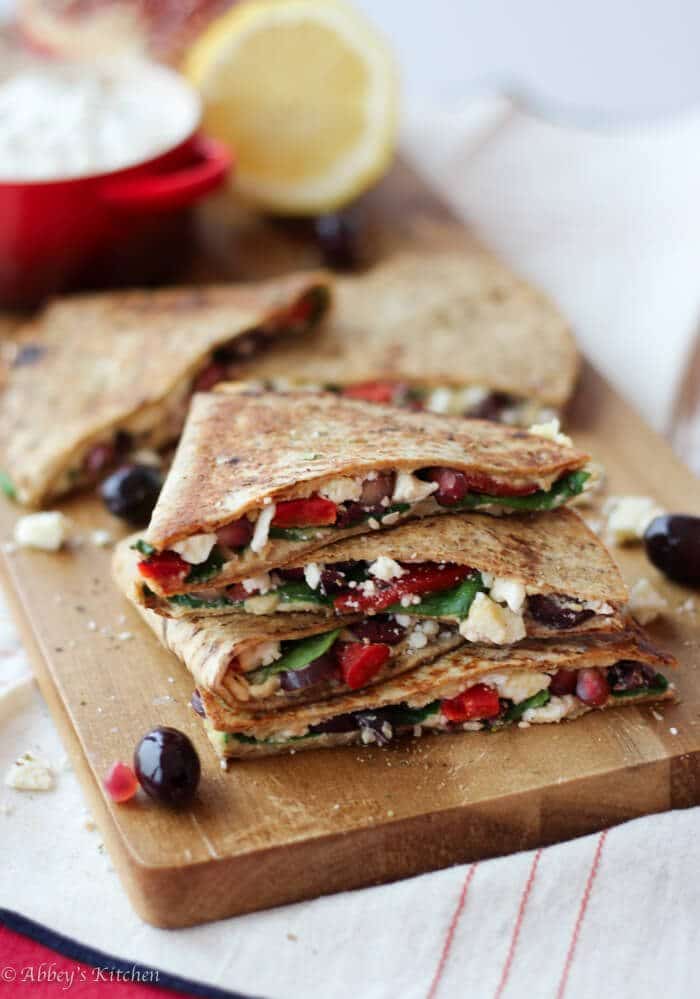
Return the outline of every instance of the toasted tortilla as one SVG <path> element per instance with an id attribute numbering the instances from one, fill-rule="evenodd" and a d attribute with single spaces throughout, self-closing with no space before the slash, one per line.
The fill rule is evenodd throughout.
<path id="1" fill-rule="evenodd" d="M 433 466 L 448 467 L 483 477 L 506 489 L 532 485 L 545 490 L 564 474 L 583 468 L 589 456 L 577 449 L 525 431 L 488 422 L 385 409 L 360 401 L 304 392 L 272 393 L 240 390 L 196 394 L 176 454 L 144 539 L 159 552 L 192 535 L 211 533 L 251 511 L 262 509 L 266 504 L 313 493 L 327 481 L 338 476 L 356 476 L 383 469 L 413 470 Z M 368 521 L 345 529 L 326 528 L 312 529 L 315 536 L 306 541 L 272 540 L 259 555 L 247 548 L 243 555 L 229 562 L 215 579 L 217 583 L 231 582 L 288 562 L 329 542 L 371 531 Z M 185 584 L 176 592 L 187 592 Z"/>
<path id="2" fill-rule="evenodd" d="M 258 364 L 244 371 L 244 376 L 270 381 L 283 380 L 290 385 L 344 386 L 371 381 L 390 381 L 423 388 L 479 386 L 558 409 L 569 400 L 578 374 L 579 360 L 573 336 L 565 319 L 548 299 L 512 273 L 497 260 L 482 251 L 461 252 L 401 253 L 363 276 L 338 279 L 334 319 L 312 342 L 305 336 L 272 349 Z"/>
<path id="3" fill-rule="evenodd" d="M 0 466 L 12 482 L 18 501 L 33 506 L 41 505 L 65 489 L 65 473 L 87 446 L 101 442 L 121 428 L 137 436 L 160 422 L 159 439 L 148 441 L 148 447 L 162 447 L 176 439 L 183 425 L 193 380 L 206 364 L 213 351 L 273 319 L 311 294 L 318 295 L 319 310 L 324 313 L 330 296 L 329 278 L 319 273 L 300 273 L 261 283 L 89 294 L 57 300 L 22 332 L 8 360 L 7 383 L 0 399 Z M 280 339 L 290 334 L 280 329 Z"/>
<path id="4" fill-rule="evenodd" d="M 371 711 L 394 705 L 421 708 L 437 699 L 452 698 L 490 674 L 508 671 L 553 673 L 561 669 L 604 668 L 625 660 L 644 663 L 656 668 L 676 666 L 675 660 L 652 645 L 639 627 L 630 624 L 630 631 L 621 634 L 552 641 L 530 641 L 509 649 L 496 649 L 486 646 L 465 646 L 413 671 L 369 689 L 300 707 L 262 713 L 246 710 L 242 705 L 232 709 L 211 691 L 199 690 L 206 717 L 206 728 L 217 751 L 224 756 L 256 756 L 360 741 L 359 733 L 324 734 L 319 737 L 304 738 L 309 726 L 321 724 L 337 717 L 359 711 Z M 615 697 L 612 693 L 602 707 L 607 708 L 631 703 L 675 699 L 675 689 L 670 685 L 664 693 Z M 275 739 L 294 740 L 282 743 L 268 742 L 254 743 L 237 740 L 236 735 L 259 740 Z M 580 714 L 590 709 L 581 704 Z"/>

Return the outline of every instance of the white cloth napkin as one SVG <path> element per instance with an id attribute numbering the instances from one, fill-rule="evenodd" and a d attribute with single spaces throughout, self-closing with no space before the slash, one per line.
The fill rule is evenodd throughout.
<path id="1" fill-rule="evenodd" d="M 94 828 L 90 830 L 77 779 L 63 763 L 64 754 L 43 702 L 32 688 L 28 667 L 4 605 L 0 604 L 0 776 L 28 748 L 53 764 L 58 774 L 55 791 L 27 794 L 0 787 L 0 905 L 13 908 L 99 949 L 216 985 L 277 999 L 353 997 L 518 997 L 681 996 L 694 994 L 700 883 L 699 809 L 647 818 L 599 835 L 540 851 L 442 871 L 392 885 L 344 894 L 183 931 L 160 931 L 143 924 L 132 911 Z M 586 351 L 658 427 L 665 427 L 700 305 L 700 116 L 642 132 L 599 134 L 570 131 L 526 116 L 499 98 L 486 98 L 452 114 L 429 112 L 406 123 L 405 149 L 481 236 L 523 273 L 540 282 L 570 315 Z"/>

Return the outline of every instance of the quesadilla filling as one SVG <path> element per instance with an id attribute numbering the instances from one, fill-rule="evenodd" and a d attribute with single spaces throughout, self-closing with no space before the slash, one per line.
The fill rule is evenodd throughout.
<path id="1" fill-rule="evenodd" d="M 535 724 L 557 723 L 565 719 L 572 719 L 592 709 L 612 706 L 625 699 L 660 697 L 668 691 L 669 681 L 645 663 L 626 660 L 605 668 L 561 669 L 553 673 L 518 670 L 489 673 L 454 697 L 433 700 L 423 705 L 399 704 L 334 716 L 323 722 L 307 727 L 304 733 L 277 733 L 263 740 L 243 733 L 228 733 L 210 729 L 210 735 L 225 754 L 226 745 L 233 742 L 256 744 L 293 744 L 330 734 L 347 734 L 366 744 L 388 745 L 395 737 L 407 734 L 420 736 L 424 729 L 447 732 L 462 731 L 497 730 L 516 723 L 523 727 Z M 199 714 L 205 716 L 199 695 L 196 691 L 191 704 Z"/>
<path id="2" fill-rule="evenodd" d="M 283 540 L 293 542 L 332 541 L 336 532 L 355 528 L 365 523 L 373 530 L 391 526 L 411 516 L 427 516 L 435 513 L 477 509 L 495 513 L 553 509 L 583 491 L 590 474 L 585 470 L 568 472 L 552 483 L 520 482 L 503 483 L 477 472 L 468 473 L 444 467 L 429 467 L 412 471 L 372 471 L 365 477 L 338 477 L 327 482 L 311 495 L 268 503 L 227 524 L 214 533 L 191 536 L 160 552 L 142 540 L 135 545 L 146 557 L 137 567 L 144 579 L 153 581 L 164 594 L 193 589 L 198 583 L 211 581 L 250 554 L 261 555 L 270 541 Z"/>
<path id="3" fill-rule="evenodd" d="M 279 378 L 257 383 L 262 388 L 275 391 L 287 391 L 291 388 L 312 391 L 329 391 L 347 397 L 379 404 L 392 405 L 413 410 L 477 419 L 483 419 L 515 426 L 527 427 L 534 423 L 547 422 L 557 416 L 557 411 L 534 400 L 476 385 L 462 386 L 422 386 L 399 381 L 379 380 L 346 385 L 305 383 Z"/>
<path id="4" fill-rule="evenodd" d="M 102 439 L 94 440 L 74 453 L 69 465 L 60 475 L 50 490 L 57 494 L 92 484 L 118 465 L 131 459 L 134 452 L 145 449 L 160 450 L 179 436 L 185 421 L 190 398 L 194 392 L 211 390 L 217 383 L 235 378 L 238 367 L 245 361 L 271 347 L 283 335 L 300 333 L 315 326 L 326 309 L 329 294 L 322 288 L 313 288 L 287 309 L 281 310 L 258 327 L 233 338 L 215 349 L 202 359 L 198 370 L 193 374 L 189 373 L 176 384 L 164 399 L 136 413 Z"/>

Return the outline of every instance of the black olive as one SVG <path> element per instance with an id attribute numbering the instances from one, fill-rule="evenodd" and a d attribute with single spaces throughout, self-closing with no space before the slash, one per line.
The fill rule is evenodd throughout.
<path id="1" fill-rule="evenodd" d="M 158 469 L 149 465 L 132 464 L 120 467 L 103 482 L 100 488 L 100 494 L 104 503 L 111 513 L 136 526 L 144 526 L 148 523 L 158 498 L 163 482 L 162 475 Z"/>
<path id="2" fill-rule="evenodd" d="M 324 263 L 333 269 L 342 271 L 355 269 L 359 264 L 360 253 L 358 241 L 360 223 L 357 211 L 347 210 L 345 212 L 322 215 L 314 219 L 314 230 Z"/>
<path id="3" fill-rule="evenodd" d="M 563 605 L 560 598 L 555 595 L 534 594 L 529 596 L 527 602 L 528 611 L 535 620 L 552 627 L 564 629 L 573 627 L 594 616 L 594 611 L 582 607 L 578 610 L 574 607 Z"/>
<path id="4" fill-rule="evenodd" d="M 174 728 L 162 726 L 153 729 L 140 740 L 134 755 L 134 771 L 145 792 L 155 799 L 168 805 L 177 806 L 188 804 L 194 798 L 200 779 L 201 769 L 199 757 L 192 743 L 185 734 Z"/>
<path id="5" fill-rule="evenodd" d="M 700 517 L 677 514 L 669 514 L 656 517 L 647 528 L 644 535 L 644 540 L 647 556 L 652 563 L 673 581 L 693 586 L 700 586 Z"/>

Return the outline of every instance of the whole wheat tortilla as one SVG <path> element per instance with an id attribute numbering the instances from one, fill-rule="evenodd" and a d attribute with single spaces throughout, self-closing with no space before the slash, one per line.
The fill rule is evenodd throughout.
<path id="1" fill-rule="evenodd" d="M 477 385 L 560 409 L 572 394 L 579 363 L 575 342 L 565 319 L 547 298 L 510 272 L 502 263 L 480 250 L 461 252 L 400 253 L 363 276 L 339 278 L 336 287 L 336 302 L 333 320 L 314 340 L 304 337 L 278 345 L 243 375 L 268 380 L 283 379 L 290 384 L 344 385 L 384 379 L 424 387 Z"/>
<path id="2" fill-rule="evenodd" d="M 6 374 L 6 381 L 0 402 L 0 465 L 11 479 L 19 501 L 36 507 L 53 497 L 53 484 L 69 466 L 76 453 L 135 419 L 146 428 L 159 418 L 165 400 L 182 390 L 182 411 L 165 430 L 163 445 L 177 439 L 184 419 L 190 383 L 212 351 L 260 325 L 312 293 L 318 293 L 324 312 L 330 295 L 329 278 L 319 273 L 296 273 L 280 279 L 253 284 L 239 284 L 88 294 L 57 300 L 21 332 Z"/>
<path id="3" fill-rule="evenodd" d="M 331 478 L 366 474 L 371 471 L 393 468 L 412 470 L 436 465 L 486 476 L 503 485 L 527 484 L 547 488 L 564 473 L 582 468 L 588 456 L 577 449 L 525 431 L 487 422 L 380 408 L 370 403 L 305 392 L 276 393 L 240 391 L 195 394 L 183 435 L 144 539 L 160 551 L 193 534 L 209 533 L 267 503 L 315 491 Z M 347 529 L 321 530 L 310 541 L 273 540 L 260 556 L 249 549 L 217 577 L 217 583 L 231 582 L 288 562 L 297 555 L 314 550 L 330 540 L 366 533 L 372 529 L 367 522 Z"/>
<path id="4" fill-rule="evenodd" d="M 560 669 L 604 668 L 623 660 L 642 662 L 656 668 L 676 665 L 675 660 L 652 645 L 641 629 L 630 623 L 630 630 L 620 634 L 551 641 L 531 640 L 507 649 L 497 649 L 487 646 L 464 646 L 428 664 L 371 688 L 306 705 L 262 713 L 238 704 L 233 708 L 211 691 L 201 688 L 200 693 L 209 725 L 219 732 L 237 733 L 258 739 L 265 739 L 283 734 L 287 738 L 303 735 L 309 727 L 348 713 L 402 704 L 420 708 L 436 699 L 451 698 L 490 673 L 514 670 L 544 672 L 554 672 Z M 605 706 L 617 705 L 628 700 L 611 696 Z M 665 696 L 676 696 L 670 688 Z"/>

